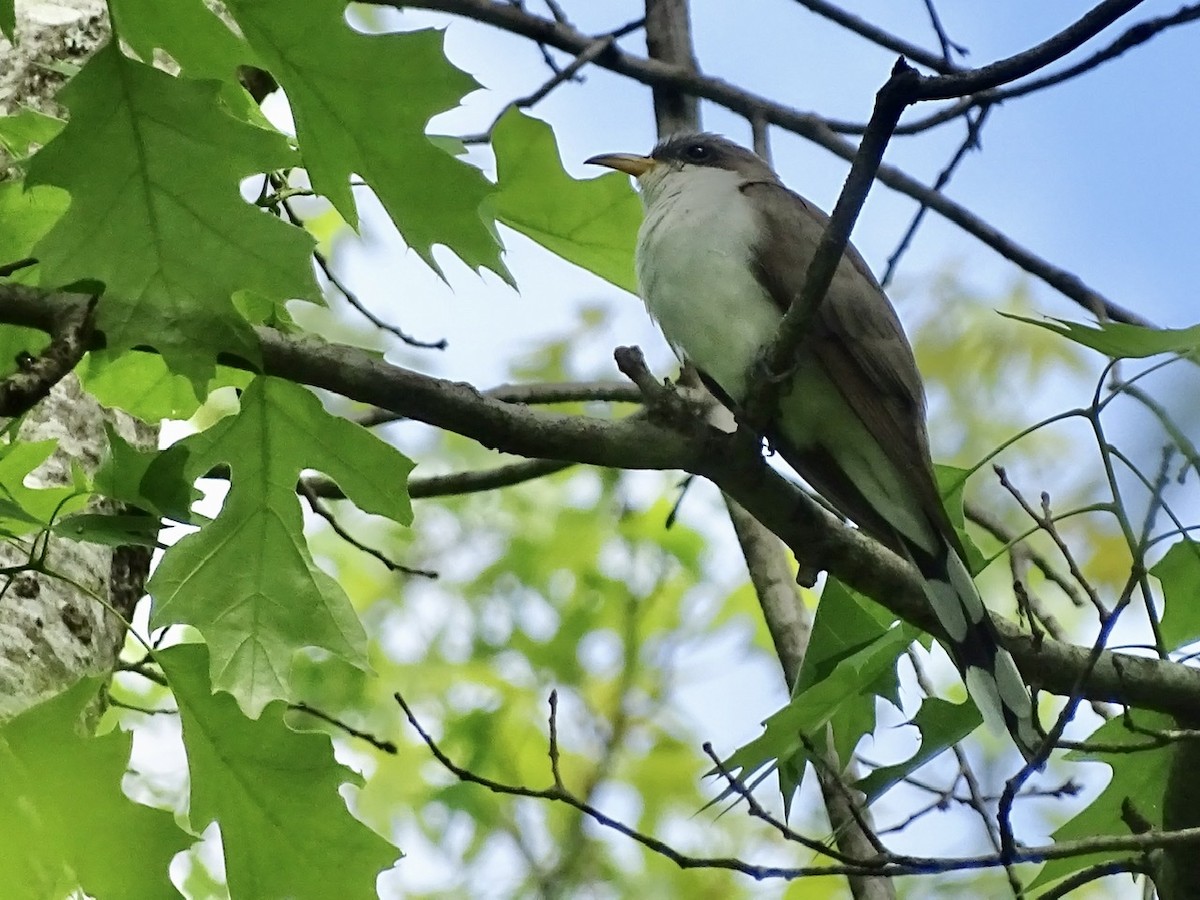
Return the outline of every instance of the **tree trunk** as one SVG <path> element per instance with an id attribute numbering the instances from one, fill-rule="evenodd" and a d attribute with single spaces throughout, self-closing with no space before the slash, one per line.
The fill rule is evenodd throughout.
<path id="1" fill-rule="evenodd" d="M 85 675 L 111 673 L 124 642 L 127 621 L 139 599 L 150 562 L 149 550 L 139 547 L 113 548 L 56 538 L 48 542 L 44 566 L 86 589 L 81 591 L 66 580 L 30 570 L 10 575 L 0 583 L 0 721 L 60 692 Z M 13 112 L 23 106 L 61 116 L 53 96 L 66 79 L 55 70 L 54 63 L 80 64 L 108 39 L 109 29 L 104 4 L 98 0 L 59 0 L 53 3 L 17 1 L 17 45 L 0 39 L 0 112 Z M 26 415 L 18 433 L 21 441 L 57 440 L 57 446 L 52 455 L 25 479 L 31 488 L 72 484 L 72 466 L 93 474 L 107 452 L 106 421 L 128 441 L 140 447 L 154 447 L 158 430 L 117 412 L 106 411 L 82 389 L 74 375 L 69 375 Z M 0 544 L 0 567 L 19 566 L 30 562 L 29 542 Z M 113 504 L 96 504 L 92 511 L 113 512 Z M 117 616 L 97 600 L 97 595 L 121 615 Z"/>

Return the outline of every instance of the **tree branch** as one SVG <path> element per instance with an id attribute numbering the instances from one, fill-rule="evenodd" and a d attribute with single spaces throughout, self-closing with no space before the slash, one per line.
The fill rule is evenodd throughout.
<path id="1" fill-rule="evenodd" d="M 532 458 L 553 459 L 628 469 L 679 469 L 708 478 L 805 558 L 817 560 L 838 579 L 885 604 L 893 613 L 936 635 L 940 632 L 929 610 L 919 575 L 911 565 L 833 516 L 748 449 L 743 439 L 697 422 L 690 428 L 664 424 L 649 416 L 610 421 L 545 411 L 488 398 L 470 385 L 437 378 L 388 364 L 361 350 L 283 334 L 261 326 L 257 328 L 266 374 L 325 389 L 466 436 L 490 448 Z M 1178 663 L 1103 651 L 1082 692 L 1088 698 L 1153 709 L 1191 721 L 1200 720 L 1200 672 Z M 1089 649 L 1049 640 L 1035 641 L 1008 623 L 998 622 L 1002 638 L 1026 677 L 1041 684 L 1044 690 L 1070 696 L 1078 678 L 1090 668 Z M 46 294 L 18 285 L 0 285 L 0 321 L 49 330 L 65 305 L 85 305 L 90 299 L 82 295 Z M 103 336 L 97 333 L 94 346 L 103 345 Z"/>
<path id="2" fill-rule="evenodd" d="M 661 84 L 674 86 L 729 109 L 752 121 L 758 119 L 804 138 L 851 162 L 858 149 L 833 131 L 822 117 L 806 113 L 742 89 L 726 81 L 658 61 L 642 58 L 613 47 L 594 63 L 651 87 Z M 1083 282 L 1078 276 L 1048 262 L 1011 239 L 973 213 L 899 169 L 882 164 L 876 176 L 881 183 L 924 204 L 992 248 L 996 252 L 1095 315 L 1109 320 L 1148 325 L 1148 320 L 1117 305 Z M 535 16 L 516 6 L 496 0 L 408 0 L 402 5 L 440 11 L 470 18 L 577 55 L 591 43 L 594 38 L 563 24 Z M 363 0 L 370 5 L 400 6 L 399 0 Z"/>
<path id="3" fill-rule="evenodd" d="M 821 16 L 834 22 L 885 49 L 902 55 L 911 61 L 937 72 L 947 74 L 961 70 L 949 60 L 920 46 L 904 40 L 826 0 L 796 0 L 800 5 Z"/>
<path id="4" fill-rule="evenodd" d="M 856 875 L 886 877 L 993 868 L 1008 861 L 997 854 L 957 858 L 921 857 L 888 853 L 881 857 L 856 864 L 792 867 L 754 865 L 737 858 L 725 857 L 697 857 L 681 853 L 663 841 L 635 830 L 556 785 L 543 789 L 504 783 L 480 775 L 454 762 L 421 725 L 401 694 L 395 693 L 394 698 L 409 722 L 439 764 L 464 783 L 475 784 L 497 794 L 561 802 L 587 815 L 599 824 L 617 831 L 684 868 L 710 868 L 737 871 L 759 880 L 772 879 L 795 879 L 825 875 Z M 1016 848 L 1012 855 L 1012 862 L 1041 862 L 1095 853 L 1131 850 L 1143 851 L 1161 847 L 1179 847 L 1200 843 L 1200 827 L 1169 832 L 1153 831 L 1132 835 L 1103 835 L 1042 846 Z"/>
<path id="5" fill-rule="evenodd" d="M 63 306 L 59 308 L 49 329 L 51 341 L 38 356 L 17 359 L 17 370 L 0 381 L 0 417 L 12 419 L 22 415 L 47 396 L 55 385 L 74 369 L 91 344 L 93 326 L 95 298 L 91 298 L 86 304 Z"/>

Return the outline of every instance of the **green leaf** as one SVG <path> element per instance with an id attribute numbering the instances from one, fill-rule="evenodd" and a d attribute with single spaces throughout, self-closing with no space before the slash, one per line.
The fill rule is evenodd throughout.
<path id="1" fill-rule="evenodd" d="M 257 715 L 270 700 L 289 697 L 292 656 L 299 647 L 317 646 L 365 668 L 365 633 L 341 586 L 315 565 L 303 533 L 303 516 L 294 488 L 303 469 L 313 468 L 328 474 L 359 507 L 406 525 L 412 518 L 405 484 L 412 462 L 364 428 L 326 413 L 313 393 L 284 380 L 259 377 L 242 394 L 240 411 L 167 450 L 147 472 L 182 471 L 190 481 L 222 463 L 231 468 L 231 488 L 219 516 L 210 524 L 181 540 L 166 553 L 147 587 L 155 599 L 152 626 L 187 622 L 201 631 L 211 647 L 214 687 L 233 693 L 247 714 Z"/>
<path id="2" fill-rule="evenodd" d="M 480 86 L 471 76 L 451 65 L 444 56 L 442 32 L 429 30 L 367 36 L 352 29 L 346 21 L 343 0 L 310 0 L 302 5 L 289 0 L 229 0 L 226 5 L 263 63 L 288 94 L 301 152 L 314 188 L 328 198 L 347 222 L 357 227 L 357 210 L 350 186 L 351 173 L 357 173 L 371 186 L 409 246 L 436 269 L 431 246 L 444 243 L 472 268 L 484 266 L 507 278 L 495 234 L 479 213 L 480 204 L 493 188 L 478 169 L 453 157 L 435 145 L 424 132 L 430 117 L 457 106 L 463 95 Z"/>
<path id="3" fill-rule="evenodd" d="M 18 112 L 0 118 L 0 144 L 13 158 L 21 158 L 28 155 L 33 145 L 44 145 L 54 138 L 65 124 L 62 120 L 29 108 L 23 108 Z"/>
<path id="4" fill-rule="evenodd" d="M 85 388 L 104 406 L 121 409 L 146 422 L 157 424 L 164 419 L 187 419 L 197 412 L 201 404 L 190 381 L 184 376 L 173 373 L 161 356 L 153 353 L 102 350 L 88 352 L 76 370 Z M 243 388 L 254 378 L 253 373 L 218 364 L 215 374 L 202 393 L 208 395 L 218 388 L 228 386 Z"/>
<path id="5" fill-rule="evenodd" d="M 32 159 L 29 182 L 56 185 L 72 193 L 70 209 L 36 248 L 43 286 L 54 287 L 87 279 L 104 282 L 107 290 L 98 310 L 98 323 L 113 350 L 150 345 L 161 352 L 173 370 L 189 376 L 198 392 L 213 376 L 216 354 L 224 350 L 254 362 L 258 357 L 257 337 L 230 300 L 235 291 L 248 288 L 278 299 L 318 296 L 309 258 L 312 242 L 303 232 L 244 202 L 238 190 L 241 177 L 289 164 L 294 156 L 282 135 L 235 120 L 218 104 L 218 83 L 176 78 L 127 58 L 112 44 L 97 53 L 59 95 L 73 113 L 65 130 Z"/>
<path id="6" fill-rule="evenodd" d="M 51 229 L 68 208 L 69 196 L 63 191 L 53 187 L 39 186 L 26 189 L 20 181 L 0 183 L 0 265 L 6 265 L 34 256 L 34 248 Z M 32 283 L 36 281 L 37 267 L 19 269 L 5 281 L 18 283 Z"/>
<path id="7" fill-rule="evenodd" d="M 877 768 L 857 783 L 855 787 L 866 795 L 867 802 L 871 803 L 884 793 L 930 760 L 967 736 L 982 723 L 982 717 L 974 703 L 968 701 L 958 705 L 936 697 L 927 697 L 912 720 L 921 735 L 921 746 L 908 760 L 894 765 Z"/>
<path id="8" fill-rule="evenodd" d="M 830 577 L 823 590 L 817 609 L 807 651 L 792 693 L 793 699 L 801 696 L 832 674 L 841 661 L 886 636 L 897 617 L 870 599 Z M 881 695 L 899 707 L 899 685 L 893 660 L 891 668 L 883 672 L 876 682 L 846 699 L 836 713 L 830 717 L 835 749 L 839 759 L 847 759 L 863 735 L 873 730 L 875 725 L 875 697 Z M 808 753 L 802 748 L 796 755 L 780 762 L 780 787 L 785 806 L 789 808 L 804 774 Z M 905 645 L 897 648 L 896 657 L 905 650 Z"/>
<path id="9" fill-rule="evenodd" d="M 813 684 L 765 721 L 763 734 L 734 752 L 724 763 L 731 772 L 741 772 L 742 779 L 748 779 L 765 766 L 790 758 L 804 751 L 803 735 L 810 737 L 850 703 L 854 703 L 894 667 L 897 657 L 915 638 L 917 630 L 902 624 L 891 629 L 861 649 L 842 659 L 825 678 Z"/>
<path id="10" fill-rule="evenodd" d="M 254 55 L 248 45 L 233 32 L 200 0 L 175 0 L 171 3 L 163 3 L 159 0 L 109 0 L 114 30 L 145 62 L 152 62 L 156 48 L 164 50 L 177 62 L 182 70 L 192 77 L 228 80 L 235 78 L 239 65 L 255 64 Z"/>
<path id="11" fill-rule="evenodd" d="M 964 491 L 967 479 L 972 474 L 970 470 L 947 465 L 934 464 L 935 477 L 944 507 L 963 547 L 966 555 L 965 563 L 968 570 L 973 575 L 978 575 L 986 566 L 987 560 L 972 540 L 966 529 L 964 509 Z"/>
<path id="12" fill-rule="evenodd" d="M 1053 833 L 1055 843 L 1106 835 L 1128 835 L 1130 826 L 1125 821 L 1122 808 L 1131 803 L 1138 815 L 1154 828 L 1160 828 L 1163 820 L 1163 801 L 1173 750 L 1171 746 L 1147 747 L 1149 740 L 1145 734 L 1138 734 L 1127 729 L 1120 718 L 1114 718 L 1100 727 L 1088 740 L 1098 743 L 1137 746 L 1137 752 L 1069 753 L 1067 759 L 1105 763 L 1111 770 L 1111 778 L 1105 790 L 1085 809 Z M 1106 860 L 1128 855 L 1121 851 L 1101 852 L 1048 861 L 1029 886 L 1032 889 L 1049 887 L 1079 870 Z M 1134 712 L 1138 727 L 1151 731 L 1176 728 L 1176 724 L 1167 716 L 1139 710 Z"/>
<path id="13" fill-rule="evenodd" d="M 144 514 L 116 514 L 80 513 L 57 520 L 51 528 L 54 533 L 75 541 L 101 544 L 116 547 L 136 545 L 158 548 L 164 547 L 157 539 L 160 523 L 158 518 Z"/>
<path id="14" fill-rule="evenodd" d="M 189 821 L 197 833 L 214 821 L 219 822 L 229 889 L 233 898 L 374 898 L 377 873 L 393 864 L 399 853 L 392 845 L 351 816 L 338 792 L 342 784 L 362 782 L 354 772 L 336 763 L 330 739 L 322 733 L 292 731 L 283 721 L 284 703 L 271 703 L 257 722 L 244 717 L 231 697 L 213 694 L 207 676 L 208 662 L 202 645 L 176 646 L 155 655 L 167 676 L 179 709 L 188 764 L 190 790 Z"/>
<path id="15" fill-rule="evenodd" d="M 49 335 L 39 330 L 7 325 L 0 325 L 0 377 L 4 377 L 16 371 L 21 360 L 38 354 L 49 344 Z"/>
<path id="16" fill-rule="evenodd" d="M 885 635 L 896 620 L 896 616 L 866 596 L 847 587 L 835 579 L 829 579 L 822 593 L 815 617 L 807 651 L 792 696 L 798 696 L 829 676 L 839 662 Z"/>
<path id="17" fill-rule="evenodd" d="M 552 129 L 548 124 L 512 108 L 502 116 L 492 133 L 498 173 L 498 191 L 487 201 L 497 219 L 567 260 L 628 291 L 635 293 L 634 255 L 637 233 L 642 217 L 642 205 L 629 183 L 628 177 L 614 172 L 590 180 L 575 180 L 563 168 Z"/>
<path id="18" fill-rule="evenodd" d="M 1197 542 L 1185 539 L 1173 544 L 1164 557 L 1149 570 L 1160 581 L 1163 590 L 1164 606 L 1161 624 L 1161 632 L 1166 648 L 1173 651 L 1200 638 L 1200 605 L 1195 601 L 1200 588 L 1200 546 Z"/>
<path id="19" fill-rule="evenodd" d="M 14 0 L 0 0 L 0 31 L 8 38 L 11 43 L 15 38 L 15 13 Z"/>
<path id="20" fill-rule="evenodd" d="M 1162 329 L 1117 322 L 1108 322 L 1095 326 L 1058 319 L 1037 319 L 1001 313 L 1008 318 L 1050 330 L 1084 346 L 1115 358 L 1143 358 L 1163 353 L 1194 354 L 1200 347 L 1200 325 L 1182 329 Z"/>
<path id="21" fill-rule="evenodd" d="M 167 877 L 172 857 L 193 840 L 176 826 L 171 813 L 136 804 L 123 794 L 120 786 L 127 768 L 133 738 L 116 730 L 100 738 L 81 735 L 82 711 L 94 701 L 99 682 L 86 679 L 66 692 L 23 713 L 0 727 L 0 848 L 0 878 L 6 899 L 19 900 L 66 896 L 77 889 L 97 899 L 150 900 L 179 895 Z M 136 864 L 132 864 L 130 852 L 136 849 Z"/>
<path id="22" fill-rule="evenodd" d="M 165 453 L 155 450 L 140 450 L 123 439 L 110 424 L 105 423 L 109 452 L 94 476 L 95 490 L 107 497 L 179 522 L 193 522 L 204 517 L 198 517 L 190 511 L 190 506 L 201 495 L 181 473 L 172 472 L 166 467 L 156 464 Z"/>
<path id="23" fill-rule="evenodd" d="M 54 515 L 70 512 L 84 505 L 85 497 L 77 495 L 76 489 L 70 486 L 43 488 L 32 488 L 25 485 L 26 477 L 48 459 L 58 445 L 55 440 L 34 442 L 15 441 L 0 447 L 0 532 L 8 534 L 22 534 L 40 530 L 51 522 Z"/>

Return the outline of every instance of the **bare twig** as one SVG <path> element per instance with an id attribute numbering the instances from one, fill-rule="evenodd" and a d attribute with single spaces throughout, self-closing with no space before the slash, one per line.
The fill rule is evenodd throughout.
<path id="1" fill-rule="evenodd" d="M 933 191 L 941 191 L 950 181 L 955 171 L 970 151 L 978 149 L 980 132 L 988 116 L 990 107 L 983 107 L 974 118 L 968 117 L 968 126 L 966 135 L 951 159 L 938 175 L 933 186 Z M 880 280 L 881 285 L 886 288 L 890 284 L 901 259 L 913 240 L 929 208 L 928 204 L 922 202 L 914 215 L 892 254 L 888 257 L 883 275 Z"/>
<path id="2" fill-rule="evenodd" d="M 940 56 L 920 46 L 904 40 L 826 0 L 795 0 L 801 5 L 813 12 L 836 23 L 883 48 L 902 55 L 913 62 L 939 73 L 951 73 L 961 69 L 944 56 Z"/>
<path id="3" fill-rule="evenodd" d="M 1068 577 L 1064 576 L 1046 555 L 1042 553 L 1021 537 L 990 511 L 968 500 L 964 505 L 964 514 L 967 520 L 982 528 L 1000 542 L 1005 545 L 1010 555 L 1019 556 L 1037 568 L 1047 580 L 1056 585 L 1076 607 L 1082 606 L 1086 601 L 1078 585 Z"/>
<path id="4" fill-rule="evenodd" d="M 394 561 L 380 551 L 361 542 L 347 531 L 321 500 L 307 481 L 302 479 L 299 483 L 299 489 L 308 501 L 313 512 L 325 519 L 335 533 L 344 541 L 382 563 L 389 571 L 432 579 L 438 579 L 438 573 L 432 571 L 409 567 Z"/>
<path id="5" fill-rule="evenodd" d="M 396 326 L 387 322 L 375 314 L 341 278 L 336 274 L 327 258 L 318 250 L 313 250 L 313 256 L 324 277 L 346 300 L 349 304 L 374 326 L 395 336 L 405 344 L 413 348 L 443 350 L 449 345 L 445 338 L 429 341 L 418 339 Z"/>
<path id="6" fill-rule="evenodd" d="M 605 380 L 588 382 L 555 382 L 500 385 L 483 392 L 485 396 L 506 402 L 534 405 L 585 402 L 617 402 L 640 403 L 643 395 L 635 386 L 622 381 Z M 398 421 L 406 418 L 393 411 L 377 407 L 358 416 L 355 421 L 365 427 L 373 427 Z"/>
<path id="7" fill-rule="evenodd" d="M 558 700 L 557 690 L 552 690 L 549 696 L 549 718 L 548 731 L 549 735 L 548 752 L 551 771 L 555 787 L 561 790 L 565 790 L 560 770 L 560 757 L 558 743 L 557 722 Z"/>
<path id="8" fill-rule="evenodd" d="M 556 71 L 554 75 L 531 93 L 509 103 L 485 130 L 476 134 L 464 135 L 461 139 L 464 144 L 476 144 L 489 142 L 496 125 L 506 112 L 512 108 L 523 109 L 531 108 L 543 100 L 560 85 L 575 78 L 578 72 L 611 47 L 617 36 L 614 32 L 600 36 L 574 57 L 566 67 Z"/>
<path id="9" fill-rule="evenodd" d="M 1039 896 L 1039 900 L 1059 900 L 1070 895 L 1080 887 L 1109 876 L 1119 874 L 1137 874 L 1150 875 L 1152 870 L 1143 857 L 1131 857 L 1125 859 L 1109 861 L 1087 867 L 1066 878 Z"/>
<path id="10" fill-rule="evenodd" d="M 1014 498 L 1026 513 L 1053 541 L 1064 559 L 1072 576 L 1083 590 L 1087 598 L 1102 618 L 1108 615 L 1108 611 L 1095 588 L 1083 573 L 1069 547 L 1058 531 L 1049 509 L 1049 497 L 1043 493 L 1042 512 L 1038 513 L 1010 481 L 1004 468 L 996 464 L 993 468 L 1001 484 Z"/>
<path id="11" fill-rule="evenodd" d="M 926 857 L 889 854 L 861 865 L 835 864 L 824 866 L 787 867 L 754 865 L 737 858 L 721 857 L 697 857 L 681 853 L 657 838 L 641 833 L 555 786 L 543 789 L 507 784 L 482 776 L 455 763 L 423 728 L 400 693 L 393 696 L 409 722 L 438 763 L 463 782 L 477 785 L 497 794 L 561 802 L 592 818 L 597 823 L 620 833 L 685 869 L 710 868 L 736 871 L 756 879 L 796 879 L 814 876 L 860 874 L 886 877 L 993 868 L 1006 862 L 997 854 L 952 858 Z M 1200 843 L 1200 827 L 1161 832 L 1153 831 L 1132 835 L 1104 835 L 1034 847 L 1014 847 L 1008 858 L 1013 862 L 1040 862 L 1102 852 L 1135 851 Z"/>
<path id="12" fill-rule="evenodd" d="M 980 68 L 941 75 L 919 78 L 914 86 L 911 101 L 959 98 L 996 88 L 1024 77 L 1066 56 L 1140 4 L 1144 0 L 1104 0 L 1088 12 L 1059 32 L 1035 46 L 1019 53 Z"/>
<path id="13" fill-rule="evenodd" d="M 381 738 L 354 727 L 332 715 L 310 705 L 304 701 L 290 704 L 287 708 L 310 715 L 333 726 L 351 737 L 364 741 L 379 750 L 392 755 L 396 755 L 398 751 L 395 743 L 389 740 Z"/>
<path id="14" fill-rule="evenodd" d="M 406 344 L 415 348 L 443 350 L 448 346 L 447 340 L 443 338 L 436 341 L 424 341 L 413 337 L 398 327 L 389 323 L 377 316 L 335 272 L 326 256 L 315 248 L 312 255 L 324 277 L 352 307 L 378 329 L 388 332 Z M 284 180 L 272 176 L 270 180 L 278 192 L 278 205 L 291 223 L 303 228 L 302 221 L 282 192 L 287 188 Z"/>
<path id="15" fill-rule="evenodd" d="M 962 56 L 967 56 L 968 50 L 964 45 L 952 41 L 945 30 L 935 6 L 933 0 L 923 0 L 932 26 L 938 39 L 942 52 L 942 56 L 948 69 L 954 67 L 952 56 L 956 53 Z"/>
<path id="16" fill-rule="evenodd" d="M 819 115 L 806 113 L 732 85 L 727 81 L 656 61 L 638 57 L 615 47 L 595 63 L 646 85 L 672 84 L 750 119 L 757 117 L 811 141 L 846 160 L 853 160 L 858 149 L 835 133 Z M 878 169 L 877 179 L 889 187 L 922 202 L 1006 258 L 1084 308 L 1113 321 L 1149 324 L 1145 319 L 1121 307 L 1083 283 L 1080 278 L 1029 251 L 967 209 L 897 169 L 884 165 Z M 496 0 L 406 0 L 405 5 L 438 10 L 467 17 L 536 40 L 543 41 L 571 53 L 579 53 L 594 39 L 575 30 Z M 364 0 L 373 5 L 398 6 L 399 0 Z"/>

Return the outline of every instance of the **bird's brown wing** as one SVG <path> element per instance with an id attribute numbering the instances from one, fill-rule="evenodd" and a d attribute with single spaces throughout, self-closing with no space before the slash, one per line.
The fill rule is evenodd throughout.
<path id="1" fill-rule="evenodd" d="M 849 246 L 815 320 L 799 351 L 814 358 L 866 429 L 904 477 L 929 522 L 957 549 L 959 543 L 942 505 L 933 476 L 926 433 L 924 391 L 912 351 L 894 310 L 857 250 Z M 753 182 L 742 187 L 763 215 L 763 228 L 754 258 L 757 278 L 781 309 L 786 311 L 803 286 L 807 270 L 829 217 L 778 182 Z M 801 449 L 792 463 L 808 481 L 866 530 L 891 545 L 895 536 L 839 467 L 826 448 Z"/>

